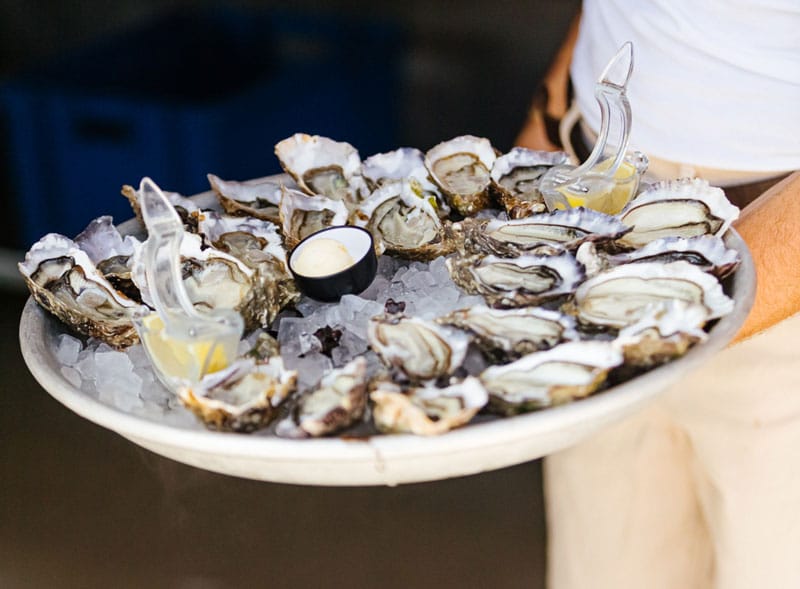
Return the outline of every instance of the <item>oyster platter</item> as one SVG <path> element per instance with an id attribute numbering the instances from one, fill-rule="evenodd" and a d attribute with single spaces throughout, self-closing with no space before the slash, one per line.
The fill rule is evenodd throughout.
<path id="1" fill-rule="evenodd" d="M 579 198 L 551 207 L 540 189 L 543 176 L 568 162 L 567 155 L 516 148 L 501 155 L 487 139 L 464 135 L 422 151 L 407 147 L 364 158 L 348 143 L 298 133 L 276 144 L 275 152 L 285 174 L 252 180 L 223 179 L 209 173 L 210 191 L 190 197 L 163 191 L 150 180 L 121 189 L 136 217 L 116 227 L 110 217 L 95 218 L 77 238 L 50 233 L 34 244 L 19 267 L 32 294 L 19 328 L 24 357 L 34 376 L 56 398 L 81 415 L 163 455 L 210 470 L 264 480 L 313 484 L 393 484 L 463 475 L 522 462 L 564 448 L 630 413 L 726 345 L 744 320 L 754 297 L 754 273 L 747 249 L 730 225 L 739 215 L 722 190 L 698 179 L 638 183 L 622 203 L 612 186 L 605 206 L 589 208 Z M 174 284 L 158 263 L 171 263 L 166 247 L 156 246 L 156 223 L 145 199 L 160 197 L 180 225 L 162 234 L 174 241 Z M 239 327 L 228 349 L 190 322 L 181 340 L 170 327 L 181 313 L 201 323 Z M 368 247 L 356 251 L 333 228 L 365 229 Z M 166 312 L 170 295 L 189 304 Z"/>

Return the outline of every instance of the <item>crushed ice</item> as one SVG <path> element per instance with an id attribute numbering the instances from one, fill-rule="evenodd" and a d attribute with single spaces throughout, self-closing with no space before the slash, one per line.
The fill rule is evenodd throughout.
<path id="1" fill-rule="evenodd" d="M 337 303 L 322 303 L 303 297 L 296 306 L 296 311 L 288 310 L 281 313 L 271 327 L 281 345 L 281 355 L 288 368 L 298 370 L 298 389 L 303 390 L 314 386 L 327 371 L 344 365 L 355 357 L 364 355 L 372 371 L 380 364 L 377 356 L 368 349 L 366 332 L 369 317 L 383 313 L 387 299 L 405 303 L 405 314 L 430 320 L 457 309 L 485 304 L 481 297 L 465 294 L 451 281 L 443 256 L 428 263 L 405 261 L 382 255 L 378 262 L 378 272 L 372 284 L 359 295 L 346 295 Z M 68 334 L 59 334 L 54 354 L 60 363 L 62 376 L 75 387 L 107 404 L 128 413 L 182 427 L 203 428 L 200 424 L 155 377 L 142 346 L 133 346 L 122 352 L 91 339 L 85 344 Z M 338 344 L 326 354 L 315 332 L 325 326 L 341 331 Z M 239 344 L 239 353 L 244 354 L 252 348 L 261 330 L 251 334 Z"/>

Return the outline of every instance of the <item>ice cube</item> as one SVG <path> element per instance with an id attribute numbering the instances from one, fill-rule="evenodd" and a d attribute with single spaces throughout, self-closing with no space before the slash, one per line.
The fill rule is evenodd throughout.
<path id="1" fill-rule="evenodd" d="M 64 366 L 73 366 L 78 362 L 78 358 L 83 346 L 82 342 L 78 339 L 65 333 L 58 336 L 55 352 L 57 360 Z"/>
<path id="2" fill-rule="evenodd" d="M 72 386 L 76 388 L 80 388 L 82 384 L 82 380 L 80 374 L 77 369 L 71 366 L 61 366 L 60 371 L 62 375 Z"/>

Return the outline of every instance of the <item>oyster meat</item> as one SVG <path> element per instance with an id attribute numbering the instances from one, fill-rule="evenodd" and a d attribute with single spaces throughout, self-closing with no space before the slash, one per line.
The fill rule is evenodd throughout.
<path id="1" fill-rule="evenodd" d="M 662 237 L 691 237 L 699 235 L 712 235 L 721 236 L 738 217 L 739 209 L 728 201 L 722 189 L 710 186 L 706 181 L 698 179 L 681 179 L 655 183 L 637 196 L 619 213 L 620 220 L 632 229 L 616 242 L 625 247 L 635 248 Z"/>
<path id="2" fill-rule="evenodd" d="M 492 410 L 501 414 L 510 415 L 563 403 L 590 395 L 603 384 L 609 371 L 623 362 L 623 355 L 611 342 L 581 341 L 561 344 L 549 350 L 529 354 L 512 363 L 488 368 L 479 376 L 490 396 L 489 405 Z"/>
<path id="3" fill-rule="evenodd" d="M 432 178 L 444 193 L 450 205 L 461 215 L 470 216 L 487 207 L 490 201 L 489 191 L 491 182 L 490 173 L 496 158 L 496 153 L 488 139 L 465 135 L 440 143 L 429 150 L 425 157 L 425 164 Z"/>
<path id="4" fill-rule="evenodd" d="M 317 388 L 301 400 L 294 417 L 297 425 L 305 435 L 315 437 L 327 435 L 348 427 L 363 417 L 366 406 L 368 381 L 366 368 L 367 364 L 363 357 L 358 357 L 341 368 L 333 370 L 322 378 Z"/>
<path id="5" fill-rule="evenodd" d="M 666 264 L 647 262 L 617 266 L 600 273 L 581 284 L 575 292 L 575 304 L 577 316 L 581 322 L 604 327 L 623 328 L 642 319 L 652 307 L 673 300 L 702 305 L 708 311 L 708 319 L 719 318 L 733 311 L 733 301 L 723 293 L 722 286 L 715 277 L 683 260 Z"/>
<path id="6" fill-rule="evenodd" d="M 428 260 L 450 253 L 455 247 L 455 242 L 449 230 L 449 224 L 442 224 L 435 209 L 428 200 L 419 196 L 407 181 L 392 181 L 373 192 L 354 212 L 353 223 L 369 230 L 376 242 L 376 250 L 379 255 L 385 251 L 410 259 Z"/>
<path id="7" fill-rule="evenodd" d="M 560 165 L 568 162 L 568 155 L 563 152 L 553 152 L 533 150 L 521 147 L 515 147 L 508 153 L 496 159 L 491 170 L 491 177 L 495 193 L 511 219 L 518 219 L 537 213 L 546 212 L 546 207 L 543 197 L 539 189 L 539 184 L 544 173 L 555 165 Z"/>
<path id="8" fill-rule="evenodd" d="M 615 240 L 631 230 L 614 217 L 587 208 L 574 208 L 529 216 L 525 218 L 507 221 L 496 219 L 482 221 L 469 219 L 462 222 L 465 250 L 477 253 L 487 253 L 503 256 L 518 256 L 526 253 L 541 254 L 555 254 L 565 250 L 574 250 L 587 241 L 602 242 Z"/>
<path id="9" fill-rule="evenodd" d="M 18 268 L 36 302 L 78 333 L 97 338 L 119 350 L 139 341 L 132 318 L 145 310 L 143 306 L 119 292 L 97 271 L 88 254 L 77 246 L 75 242 L 62 235 L 52 233 L 45 236 L 33 245 Z"/>
<path id="10" fill-rule="evenodd" d="M 287 268 L 286 255 L 280 236 L 275 225 L 269 222 L 250 217 L 231 217 L 207 211 L 199 215 L 198 230 L 213 247 L 234 256 L 255 272 L 252 280 L 254 287 L 254 309 L 258 310 L 257 322 L 263 327 L 268 327 L 283 308 L 296 302 L 299 298 L 300 294 Z"/>
<path id="11" fill-rule="evenodd" d="M 284 401 L 295 388 L 297 376 L 296 371 L 285 369 L 280 357 L 274 357 L 265 362 L 257 362 L 251 359 L 239 360 L 227 368 L 207 375 L 196 385 L 187 384 L 178 388 L 178 396 L 182 403 L 195 414 L 211 429 L 222 431 L 250 432 L 269 424 L 275 416 L 277 407 Z"/>
<path id="12" fill-rule="evenodd" d="M 286 185 L 291 188 L 297 187 L 293 182 L 280 182 L 273 179 L 259 179 L 242 182 L 232 181 L 226 181 L 213 174 L 207 174 L 208 180 L 223 209 L 227 214 L 240 216 L 244 215 L 279 224 L 279 215 L 278 208 L 281 197 L 281 184 Z"/>
<path id="13" fill-rule="evenodd" d="M 359 202 L 359 192 L 364 182 L 360 176 L 361 162 L 358 152 L 352 145 L 316 135 L 312 136 L 302 133 L 297 133 L 275 145 L 275 152 L 284 170 L 292 176 L 301 190 L 310 195 L 321 195 L 333 200 L 346 202 L 349 206 Z"/>
<path id="14" fill-rule="evenodd" d="M 559 312 L 536 307 L 528 307 L 513 309 L 494 309 L 483 306 L 470 307 L 472 308 L 458 310 L 438 319 L 437 322 L 467 330 L 474 336 L 480 346 L 492 355 L 509 356 L 522 355 L 549 348 L 563 341 L 578 340 L 574 318 Z"/>
<path id="15" fill-rule="evenodd" d="M 461 364 L 465 358 L 470 338 L 463 332 L 420 319 L 398 315 L 381 315 L 370 318 L 367 336 L 370 347 L 378 354 L 385 365 L 399 369 L 411 380 L 422 380 L 433 379 L 452 374 Z"/>
<path id="16" fill-rule="evenodd" d="M 447 263 L 453 281 L 465 291 L 474 294 L 481 294 L 491 306 L 513 307 L 538 304 L 546 300 L 573 293 L 584 277 L 584 269 L 571 254 L 565 252 L 559 255 L 526 255 L 513 258 L 502 258 L 491 255 L 448 258 Z"/>
<path id="17" fill-rule="evenodd" d="M 381 431 L 389 433 L 412 433 L 418 435 L 439 435 L 469 422 L 486 403 L 488 399 L 486 391 L 477 378 L 468 376 L 462 382 L 441 388 L 430 385 L 403 390 L 392 382 L 379 382 L 370 395 L 374 404 L 373 415 L 376 426 Z"/>
<path id="18" fill-rule="evenodd" d="M 301 192 L 283 187 L 279 211 L 281 226 L 286 246 L 290 249 L 306 237 L 324 228 L 332 226 L 346 225 L 349 214 L 348 209 L 342 201 L 334 200 L 321 196 L 309 196 Z"/>

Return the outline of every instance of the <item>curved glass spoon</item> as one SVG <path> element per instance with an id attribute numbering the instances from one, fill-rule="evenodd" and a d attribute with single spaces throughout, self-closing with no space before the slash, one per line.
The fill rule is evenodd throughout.
<path id="1" fill-rule="evenodd" d="M 238 344 L 243 332 L 243 319 L 238 313 L 230 309 L 218 309 L 203 313 L 192 305 L 183 285 L 180 263 L 180 246 L 185 231 L 179 216 L 158 186 L 149 178 L 144 178 L 140 185 L 140 202 L 143 218 L 148 231 L 148 238 L 142 246 L 146 277 L 156 311 L 138 318 L 135 323 L 144 347 L 162 382 L 171 389 L 182 381 L 197 382 L 206 374 L 226 367 L 236 356 Z"/>

